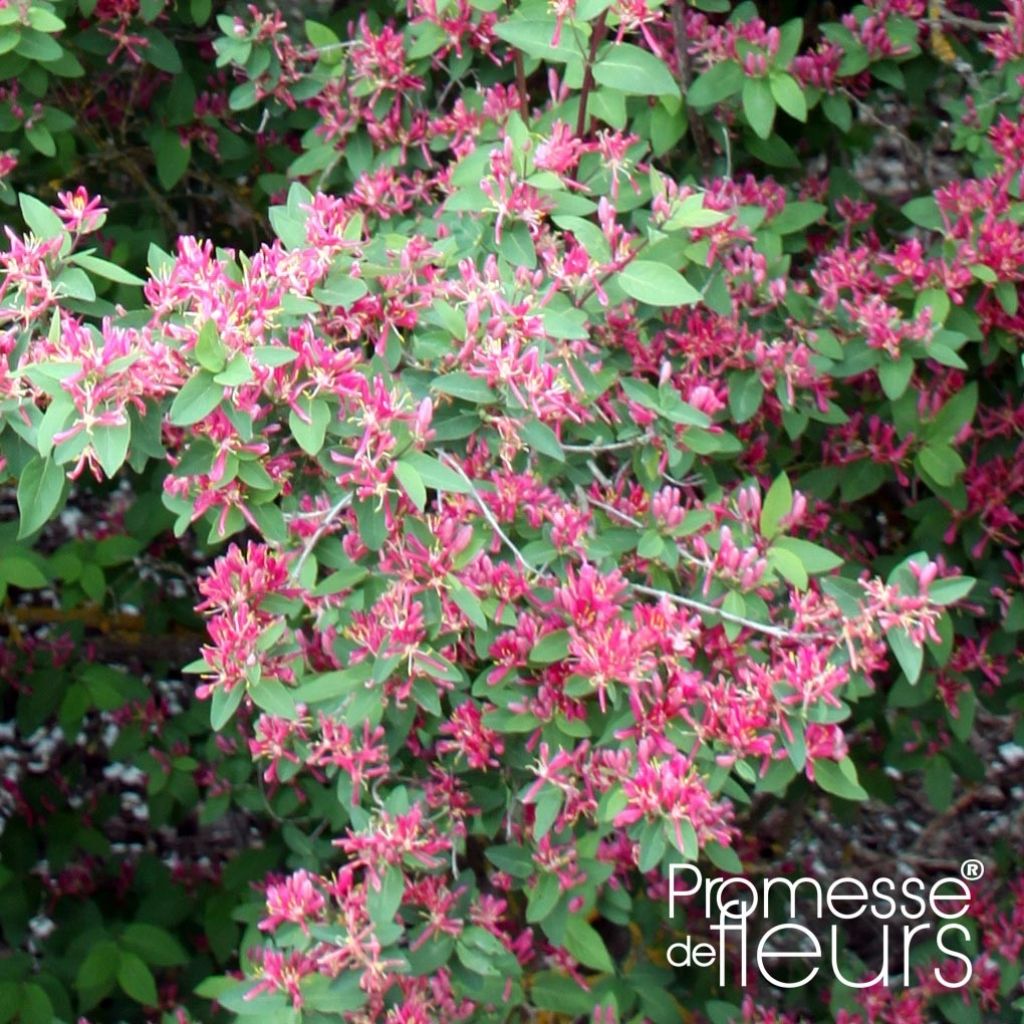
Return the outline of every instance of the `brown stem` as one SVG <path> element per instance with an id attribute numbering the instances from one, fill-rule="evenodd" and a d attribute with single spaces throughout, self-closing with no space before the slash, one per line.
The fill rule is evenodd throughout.
<path id="1" fill-rule="evenodd" d="M 687 100 L 688 92 L 692 79 L 692 74 L 685 20 L 685 0 L 676 0 L 671 9 L 671 17 L 679 64 L 679 75 L 681 88 L 686 109 L 687 123 L 701 164 L 706 173 L 710 171 L 713 158 L 713 153 L 709 137 L 702 119 L 690 106 Z"/>
<path id="2" fill-rule="evenodd" d="M 527 124 L 529 120 L 529 100 L 527 91 L 524 60 L 522 52 L 516 47 L 514 58 L 515 77 L 521 117 Z M 512 8 L 510 0 L 505 0 L 505 8 L 508 13 L 512 14 Z"/>
<path id="3" fill-rule="evenodd" d="M 583 136 L 586 126 L 586 114 L 589 95 L 595 85 L 592 71 L 598 48 L 603 41 L 607 30 L 607 10 L 602 12 L 595 24 L 591 38 L 590 47 L 579 99 L 579 107 L 576 131 L 577 136 Z"/>
<path id="4" fill-rule="evenodd" d="M 522 52 L 516 49 L 515 58 L 515 69 L 517 90 L 519 98 L 520 112 L 524 122 L 529 122 L 529 103 L 526 84 L 525 69 Z"/>
<path id="5" fill-rule="evenodd" d="M 626 261 L 601 275 L 598 281 L 592 284 L 590 288 L 585 292 L 583 296 L 574 302 L 574 308 L 581 309 L 588 299 L 596 292 L 598 285 L 602 284 L 609 279 L 611 275 L 622 270 L 635 260 L 647 246 L 649 243 L 649 239 L 643 239 L 637 247 L 629 254 L 629 258 Z"/>

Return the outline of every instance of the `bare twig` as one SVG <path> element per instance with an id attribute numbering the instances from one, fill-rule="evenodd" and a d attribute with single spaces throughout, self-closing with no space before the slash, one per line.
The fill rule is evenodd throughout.
<path id="1" fill-rule="evenodd" d="M 710 171 L 713 158 L 713 154 L 709 137 L 704 124 L 697 112 L 692 109 L 686 99 L 692 79 L 692 74 L 685 20 L 686 0 L 676 0 L 671 7 L 671 17 L 680 70 L 680 85 L 686 107 L 687 122 L 701 164 L 706 173 Z"/>
<path id="2" fill-rule="evenodd" d="M 715 615 L 722 619 L 777 638 L 805 642 L 813 642 L 827 637 L 827 634 L 803 634 L 783 627 L 762 623 L 691 598 L 686 597 L 643 585 L 634 583 L 629 585 L 632 590 L 641 594 L 662 599 L 708 614 Z"/>
<path id="3" fill-rule="evenodd" d="M 697 600 L 640 584 L 629 583 L 629 589 L 638 594 L 667 600 L 680 605 L 745 627 L 753 631 L 778 638 L 803 643 L 814 642 L 828 637 L 825 633 L 804 634 L 779 626 L 762 623 Z M 524 570 L 531 575 L 539 575 L 540 571 L 530 563 L 501 527 L 479 493 L 473 482 L 456 460 L 442 450 L 438 450 L 437 454 L 440 461 L 456 472 L 467 485 L 473 498 L 485 519 Z"/>
<path id="4" fill-rule="evenodd" d="M 440 449 L 437 453 L 440 461 L 456 472 L 464 481 L 470 489 L 470 493 L 485 519 L 499 538 L 513 554 L 520 565 L 532 576 L 539 572 L 525 557 L 503 530 L 470 478 L 456 460 Z"/>
<path id="5" fill-rule="evenodd" d="M 607 9 L 601 13 L 594 27 L 590 42 L 590 47 L 586 62 L 584 77 L 579 98 L 579 107 L 576 130 L 576 136 L 582 137 L 586 128 L 586 114 L 589 95 L 594 86 L 593 67 L 596 60 L 597 51 L 606 34 Z"/>
<path id="6" fill-rule="evenodd" d="M 588 504 L 600 509 L 610 516 L 628 525 L 630 525 L 638 529 L 645 529 L 644 525 L 641 521 L 630 515 L 619 510 L 612 505 L 585 495 L 585 499 Z"/>
<path id="7" fill-rule="evenodd" d="M 598 287 L 610 278 L 613 274 L 621 271 L 636 259 L 647 246 L 650 240 L 646 238 L 629 254 L 629 258 L 619 265 L 601 275 L 598 281 L 593 282 L 587 291 L 578 299 L 574 301 L 574 308 L 581 309 L 588 299 L 596 292 Z"/>
<path id="8" fill-rule="evenodd" d="M 306 542 L 293 571 L 293 576 L 298 578 L 307 559 L 324 534 L 341 513 L 352 504 L 352 494 L 347 494 L 340 499 L 327 513 L 323 520 Z"/>
<path id="9" fill-rule="evenodd" d="M 906 133 L 893 123 L 884 119 L 868 104 L 847 88 L 841 88 L 841 92 L 857 109 L 862 118 L 901 142 L 908 154 L 919 163 L 922 159 L 920 148 Z"/>
<path id="10" fill-rule="evenodd" d="M 654 435 L 649 432 L 635 438 L 607 443 L 597 442 L 586 445 L 561 444 L 565 452 L 591 454 L 628 449 L 654 440 Z"/>

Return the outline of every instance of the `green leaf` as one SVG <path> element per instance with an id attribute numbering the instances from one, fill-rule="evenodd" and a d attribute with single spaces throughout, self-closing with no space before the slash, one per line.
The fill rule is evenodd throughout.
<path id="1" fill-rule="evenodd" d="M 68 297 L 88 302 L 95 300 L 96 296 L 95 288 L 90 278 L 82 269 L 75 267 L 67 267 L 59 273 L 55 281 L 59 293 Z"/>
<path id="2" fill-rule="evenodd" d="M 59 60 L 64 52 L 60 44 L 48 35 L 32 28 L 22 28 L 20 40 L 14 52 L 33 61 L 43 62 Z"/>
<path id="3" fill-rule="evenodd" d="M 406 462 L 400 460 L 394 463 L 394 472 L 406 494 L 420 512 L 425 508 L 427 497 L 426 490 L 422 479 L 415 467 Z"/>
<path id="4" fill-rule="evenodd" d="M 728 396 L 730 412 L 735 423 L 746 423 L 759 411 L 764 394 L 764 387 L 757 372 L 734 372 L 729 374 L 728 381 L 729 392 Z"/>
<path id="5" fill-rule="evenodd" d="M 679 272 L 664 264 L 651 261 L 635 260 L 613 277 L 629 297 L 653 306 L 670 307 L 691 305 L 700 301 L 702 295 Z"/>
<path id="6" fill-rule="evenodd" d="M 913 359 L 907 355 L 902 355 L 897 361 L 887 359 L 878 366 L 878 375 L 880 383 L 884 392 L 889 399 L 894 401 L 900 398 L 906 390 L 912 376 L 914 368 Z"/>
<path id="7" fill-rule="evenodd" d="M 665 855 L 668 846 L 662 821 L 658 820 L 646 823 L 639 837 L 640 853 L 637 866 L 641 872 L 646 873 L 652 870 L 660 864 Z"/>
<path id="8" fill-rule="evenodd" d="M 128 925 L 121 934 L 120 941 L 123 947 L 139 955 L 145 962 L 157 966 L 174 966 L 187 963 L 189 958 L 187 952 L 178 940 L 169 932 L 163 928 L 151 924 L 139 922 Z"/>
<path id="9" fill-rule="evenodd" d="M 315 456 L 322 450 L 326 436 L 326 431 L 331 419 L 331 408 L 324 399 L 300 397 L 296 401 L 299 410 L 292 408 L 289 413 L 289 428 L 295 440 L 307 454 Z M 298 410 L 305 413 L 306 419 L 301 418 Z"/>
<path id="10" fill-rule="evenodd" d="M 782 577 L 798 589 L 803 590 L 808 586 L 808 574 L 800 559 L 793 553 L 775 545 L 768 550 L 768 558 L 770 563 L 779 573 Z"/>
<path id="11" fill-rule="evenodd" d="M 917 461 L 921 469 L 941 487 L 948 487 L 954 484 L 960 475 L 966 468 L 962 458 L 956 450 L 946 444 L 927 444 L 918 454 Z"/>
<path id="12" fill-rule="evenodd" d="M 546 874 L 541 875 L 533 889 L 528 891 L 528 904 L 526 914 L 527 923 L 533 924 L 541 922 L 553 912 L 561 897 L 561 889 L 556 874 Z"/>
<path id="13" fill-rule="evenodd" d="M 189 426 L 203 419 L 219 406 L 224 396 L 224 388 L 214 380 L 213 375 L 206 371 L 200 371 L 183 385 L 172 403 L 169 413 L 170 422 L 177 426 Z"/>
<path id="14" fill-rule="evenodd" d="M 778 537 L 774 543 L 774 547 L 791 553 L 797 556 L 808 573 L 812 575 L 829 572 L 843 564 L 843 559 L 823 546 L 800 538 L 790 537 Z"/>
<path id="15" fill-rule="evenodd" d="M 371 551 L 379 551 L 383 546 L 388 536 L 387 523 L 384 512 L 376 500 L 355 500 L 352 507 L 356 514 L 360 537 Z"/>
<path id="16" fill-rule="evenodd" d="M 962 428 L 973 420 L 978 405 L 978 386 L 976 382 L 972 382 L 960 390 L 945 403 L 928 426 L 928 437 L 943 441 L 952 441 Z"/>
<path id="17" fill-rule="evenodd" d="M 923 664 L 924 652 L 923 646 L 917 646 L 911 640 L 907 632 L 901 627 L 895 627 L 888 630 L 886 636 L 889 646 L 908 681 L 912 684 L 916 683 L 919 679 Z"/>
<path id="18" fill-rule="evenodd" d="M 766 79 L 749 77 L 743 82 L 742 101 L 744 114 L 749 124 L 760 138 L 767 139 L 772 133 L 776 111 L 776 101 Z"/>
<path id="19" fill-rule="evenodd" d="M 296 718 L 296 712 L 293 692 L 278 680 L 267 676 L 248 688 L 249 695 L 255 704 L 263 710 L 272 715 L 281 718 L 292 719 Z"/>
<path id="20" fill-rule="evenodd" d="M 455 603 L 471 622 L 482 629 L 486 629 L 488 623 L 487 618 L 478 598 L 461 584 L 453 577 L 448 577 L 447 581 L 449 585 L 449 595 Z"/>
<path id="21" fill-rule="evenodd" d="M 19 194 L 19 203 L 23 217 L 30 230 L 39 239 L 62 236 L 66 233 L 63 223 L 56 213 L 35 197 L 25 194 Z"/>
<path id="22" fill-rule="evenodd" d="M 76 253 L 69 256 L 70 261 L 80 266 L 91 273 L 117 283 L 141 286 L 146 283 L 143 279 L 114 263 L 86 253 Z"/>
<path id="23" fill-rule="evenodd" d="M 838 763 L 827 759 L 811 759 L 816 783 L 827 792 L 848 800 L 862 801 L 868 799 L 868 794 L 859 783 L 855 767 L 848 756 Z"/>
<path id="24" fill-rule="evenodd" d="M 121 950 L 117 975 L 118 983 L 124 993 L 143 1006 L 157 1006 L 159 1001 L 155 982 L 152 973 L 143 960 L 136 953 Z"/>
<path id="25" fill-rule="evenodd" d="M 456 941 L 455 948 L 457 957 L 463 967 L 474 973 L 487 977 L 496 977 L 501 973 L 496 965 L 488 955 L 480 950 L 468 944 L 460 939 Z"/>
<path id="26" fill-rule="evenodd" d="M 592 992 L 584 991 L 572 978 L 550 971 L 544 971 L 533 976 L 530 992 L 531 1003 L 538 1009 L 575 1017 L 589 1017 L 595 1005 L 597 996 Z"/>
<path id="27" fill-rule="evenodd" d="M 973 577 L 957 576 L 933 581 L 927 591 L 929 599 L 940 605 L 947 605 L 955 603 L 968 595 L 977 582 Z"/>
<path id="28" fill-rule="evenodd" d="M 930 758 L 924 767 L 923 786 L 925 794 L 933 809 L 939 812 L 945 811 L 952 802 L 955 779 L 952 767 L 947 759 L 939 754 Z"/>
<path id="29" fill-rule="evenodd" d="M 146 28 L 140 33 L 148 39 L 149 45 L 144 48 L 142 52 L 146 60 L 155 67 L 172 75 L 179 75 L 183 70 L 182 61 L 173 43 L 162 31 L 152 28 Z"/>
<path id="30" fill-rule="evenodd" d="M 763 501 L 760 516 L 759 529 L 762 535 L 767 538 L 774 537 L 779 531 L 779 521 L 791 512 L 793 501 L 793 494 L 791 485 L 786 473 L 781 473 L 773 482 Z"/>
<path id="31" fill-rule="evenodd" d="M 792 76 L 784 72 L 773 72 L 768 80 L 772 96 L 779 107 L 792 117 L 802 122 L 807 121 L 807 103 L 803 90 Z"/>
<path id="32" fill-rule="evenodd" d="M 933 197 L 927 196 L 911 200 L 902 206 L 901 211 L 906 218 L 917 226 L 933 230 L 943 230 L 943 220 L 936 201 Z"/>
<path id="33" fill-rule="evenodd" d="M 665 63 L 649 51 L 628 43 L 612 44 L 599 58 L 592 69 L 594 80 L 600 84 L 631 95 L 660 96 L 680 96 L 678 84 Z"/>
<path id="34" fill-rule="evenodd" d="M 112 985 L 118 974 L 120 955 L 118 947 L 112 941 L 104 940 L 92 945 L 77 971 L 75 978 L 75 988 L 80 991 L 101 991 Z"/>
<path id="35" fill-rule="evenodd" d="M 216 323 L 212 320 L 207 320 L 199 332 L 194 349 L 194 354 L 201 367 L 213 374 L 217 374 L 224 369 L 227 359 L 227 351 L 221 340 Z"/>
<path id="36" fill-rule="evenodd" d="M 23 556 L 11 555 L 0 558 L 0 581 L 21 589 L 32 589 L 47 586 L 48 579 L 35 563 Z"/>
<path id="37" fill-rule="evenodd" d="M 113 478 L 126 459 L 131 435 L 131 423 L 125 423 L 121 425 L 95 425 L 90 432 L 92 448 L 108 480 Z"/>
<path id="38" fill-rule="evenodd" d="M 370 663 L 364 662 L 346 669 L 321 674 L 313 678 L 306 678 L 296 692 L 296 697 L 304 703 L 310 704 L 339 699 L 352 691 L 368 679 Z"/>
<path id="39" fill-rule="evenodd" d="M 704 195 L 697 193 L 686 198 L 662 226 L 662 230 L 670 231 L 708 227 L 720 223 L 728 217 L 727 213 L 704 207 Z"/>
<path id="40" fill-rule="evenodd" d="M 253 356 L 256 362 L 263 366 L 270 367 L 276 367 L 289 364 L 297 359 L 297 353 L 293 350 L 273 345 L 257 346 L 252 349 Z"/>
<path id="41" fill-rule="evenodd" d="M 513 266 L 533 269 L 537 263 L 537 253 L 528 226 L 522 222 L 518 222 L 503 230 L 500 246 L 500 252 Z"/>
<path id="42" fill-rule="evenodd" d="M 707 108 L 724 101 L 739 93 L 743 88 L 746 77 L 738 63 L 730 59 L 717 64 L 696 78 L 689 88 L 685 97 L 687 104 L 694 109 Z"/>
<path id="43" fill-rule="evenodd" d="M 25 982 L 22 987 L 18 1019 L 18 1024 L 51 1024 L 58 1019 L 55 1014 L 53 1004 L 46 990 L 39 984 Z"/>
<path id="44" fill-rule="evenodd" d="M 497 399 L 496 393 L 480 378 L 471 376 L 463 371 L 458 371 L 433 378 L 431 382 L 431 389 L 479 404 L 487 404 L 493 402 Z"/>
<path id="45" fill-rule="evenodd" d="M 558 816 L 562 806 L 564 794 L 561 790 L 552 786 L 549 786 L 542 790 L 534 805 L 535 810 L 533 832 L 534 838 L 539 841 L 550 831 Z"/>
<path id="46" fill-rule="evenodd" d="M 512 845 L 490 846 L 486 851 L 486 857 L 501 871 L 518 878 L 530 878 L 537 870 L 530 852 L 522 846 Z"/>
<path id="47" fill-rule="evenodd" d="M 850 131 L 852 124 L 852 108 L 847 98 L 839 94 L 826 94 L 821 101 L 822 110 L 828 120 L 845 134 Z"/>
<path id="48" fill-rule="evenodd" d="M 34 533 L 49 520 L 58 507 L 65 486 L 65 472 L 50 459 L 35 456 L 25 465 L 18 483 L 17 496 L 20 518 L 17 538 L 21 539 Z"/>
<path id="49" fill-rule="evenodd" d="M 312 297 L 317 301 L 329 307 L 340 307 L 347 308 L 367 294 L 369 290 L 365 280 L 346 274 L 336 274 L 328 277 L 322 286 L 313 290 Z"/>
<path id="50" fill-rule="evenodd" d="M 721 870 L 732 874 L 739 875 L 743 873 L 743 865 L 736 851 L 731 847 L 726 847 L 715 841 L 711 841 L 704 846 L 703 851 L 711 862 Z"/>
<path id="51" fill-rule="evenodd" d="M 993 290 L 998 301 L 1006 313 L 1011 316 L 1016 315 L 1019 305 L 1019 295 L 1017 289 L 1017 285 L 1016 281 L 1004 280 L 999 282 L 995 285 Z"/>
<path id="52" fill-rule="evenodd" d="M 538 664 L 547 664 L 567 658 L 569 651 L 569 633 L 565 630 L 558 630 L 544 635 L 532 648 L 529 655 L 529 660 Z"/>
<path id="53" fill-rule="evenodd" d="M 580 41 L 589 37 L 590 29 L 586 24 L 576 24 L 571 31 L 566 26 L 556 46 L 552 41 L 555 37 L 556 19 L 552 16 L 539 16 L 518 12 L 509 19 L 494 25 L 494 31 L 497 36 L 529 56 L 538 59 L 558 62 L 583 61 L 579 48 Z"/>
<path id="54" fill-rule="evenodd" d="M 827 209 L 823 204 L 806 201 L 788 202 L 783 210 L 769 221 L 772 230 L 781 235 L 791 234 L 803 230 L 812 224 L 817 222 L 827 213 Z"/>
<path id="55" fill-rule="evenodd" d="M 311 44 L 319 50 L 326 47 L 338 48 L 340 41 L 335 32 L 328 26 L 313 20 L 306 20 L 304 24 L 304 30 L 307 38 Z"/>
<path id="56" fill-rule="evenodd" d="M 215 375 L 214 379 L 216 383 L 225 386 L 236 386 L 247 383 L 252 379 L 253 375 L 247 354 L 239 351 L 229 361 L 225 369 Z"/>
<path id="57" fill-rule="evenodd" d="M 237 684 L 228 691 L 224 686 L 217 686 L 212 695 L 211 702 L 211 728 L 215 731 L 220 731 L 231 719 L 240 705 L 244 695 L 243 685 Z"/>
<path id="58" fill-rule="evenodd" d="M 583 965 L 604 973 L 614 973 L 615 968 L 601 935 L 582 917 L 574 916 L 567 921 L 565 937 L 565 947 L 572 956 Z"/>
<path id="59" fill-rule="evenodd" d="M 402 461 L 417 471 L 424 485 L 439 491 L 453 493 L 472 493 L 472 484 L 460 474 L 434 457 L 422 452 L 409 452 L 402 456 Z"/>
<path id="60" fill-rule="evenodd" d="M 154 156 L 158 181 L 165 191 L 171 190 L 181 179 L 187 170 L 191 157 L 191 142 L 183 143 L 177 131 L 158 128 L 151 137 L 151 146 Z"/>
<path id="61" fill-rule="evenodd" d="M 32 5 L 28 10 L 28 23 L 33 29 L 46 33 L 54 33 L 62 31 L 66 28 L 65 22 L 51 11 Z"/>
<path id="62" fill-rule="evenodd" d="M 565 462 L 565 454 L 554 431 L 545 424 L 537 420 L 530 420 L 523 425 L 520 432 L 521 436 L 531 448 L 560 462 Z"/>
<path id="63" fill-rule="evenodd" d="M 367 889 L 367 910 L 375 926 L 381 928 L 391 924 L 400 907 L 405 887 L 405 881 L 401 868 L 393 865 L 388 868 L 380 882 L 380 888 L 375 888 L 371 883 Z"/>

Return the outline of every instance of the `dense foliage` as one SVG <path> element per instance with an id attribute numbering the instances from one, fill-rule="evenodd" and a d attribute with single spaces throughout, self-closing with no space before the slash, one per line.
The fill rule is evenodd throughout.
<path id="1" fill-rule="evenodd" d="M 10 514 L 0 528 L 2 762 L 0 1021 L 231 1020 L 418 1024 L 433 1021 L 832 1021 L 849 1024 L 1018 1019 L 1024 918 L 1019 848 L 1005 838 L 973 853 L 989 868 L 971 906 L 971 984 L 950 994 L 933 982 L 934 942 L 914 947 L 918 987 L 720 987 L 715 971 L 666 967 L 668 866 L 698 860 L 707 872 L 755 874 L 775 862 L 757 822 L 776 811 L 798 832 L 803 808 L 821 800 L 852 830 L 859 802 L 896 803 L 909 779 L 946 823 L 986 773 L 985 723 L 1005 722 L 1021 744 L 1024 486 L 1020 283 L 1024 278 L 1024 5 L 884 0 L 850 8 L 715 0 L 432 0 L 274 9 L 190 0 L 0 0 L 0 168 L 10 224 L 0 266 L 0 473 Z M 848 978 L 875 974 L 853 935 L 838 953 Z M 878 182 L 886 141 L 897 153 L 897 180 Z M 815 871 L 805 847 L 787 870 Z"/>

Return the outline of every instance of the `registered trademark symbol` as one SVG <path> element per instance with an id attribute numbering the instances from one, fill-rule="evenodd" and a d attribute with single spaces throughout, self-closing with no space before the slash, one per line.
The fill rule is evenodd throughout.
<path id="1" fill-rule="evenodd" d="M 966 860 L 961 864 L 960 871 L 962 877 L 966 880 L 971 881 L 975 881 L 981 878 L 985 872 L 985 865 L 981 860 L 972 858 Z"/>

